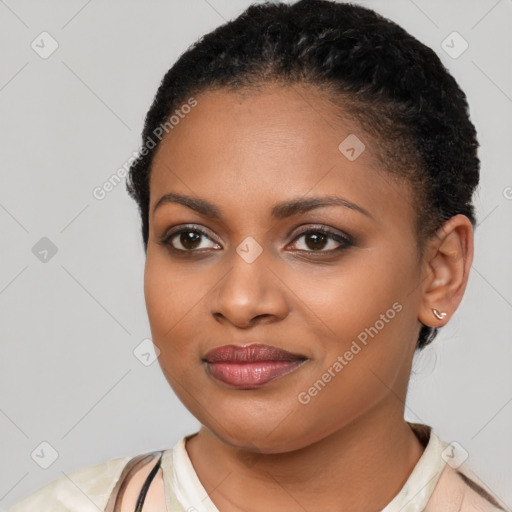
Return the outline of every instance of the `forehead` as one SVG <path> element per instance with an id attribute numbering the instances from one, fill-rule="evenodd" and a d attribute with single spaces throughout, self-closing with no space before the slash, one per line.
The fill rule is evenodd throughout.
<path id="1" fill-rule="evenodd" d="M 171 129 L 160 145 L 158 154 L 169 160 L 183 159 L 188 150 L 188 159 L 201 158 L 211 149 L 212 164 L 220 160 L 231 161 L 251 154 L 256 167 L 256 158 L 263 158 L 267 164 L 273 159 L 284 160 L 289 162 L 318 160 L 320 151 L 327 159 L 338 158 L 341 154 L 338 148 L 343 139 L 351 133 L 363 135 L 359 127 L 345 115 L 342 122 L 336 114 L 333 104 L 315 88 L 296 85 L 282 86 L 268 86 L 255 90 L 230 91 L 223 89 L 203 92 L 196 97 L 197 106 L 184 116 L 180 122 Z M 373 164 L 371 146 L 364 154 L 366 165 Z M 191 154 L 190 149 L 198 150 Z"/>
<path id="2" fill-rule="evenodd" d="M 333 104 L 323 95 L 314 89 L 297 86 L 275 86 L 256 91 L 235 92 L 226 90 L 208 91 L 196 96 L 197 105 L 176 124 L 163 139 L 153 161 L 150 183 L 150 212 L 161 195 L 170 192 L 179 192 L 204 198 L 228 208 L 235 198 L 240 207 L 260 207 L 288 198 L 338 192 L 363 206 L 371 205 L 378 217 L 380 208 L 385 209 L 394 205 L 397 209 L 406 207 L 398 201 L 404 193 L 381 168 L 372 151 L 372 142 L 352 120 L 340 116 L 341 111 L 335 112 Z"/>

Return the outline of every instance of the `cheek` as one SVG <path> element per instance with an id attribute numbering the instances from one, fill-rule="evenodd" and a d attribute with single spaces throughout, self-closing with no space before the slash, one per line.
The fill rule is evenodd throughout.
<path id="1" fill-rule="evenodd" d="M 320 289 L 308 286 L 309 294 L 305 295 L 306 287 L 301 295 L 308 298 L 308 306 L 315 314 L 310 317 L 322 329 L 318 338 L 323 347 L 319 352 L 319 364 L 315 371 L 319 376 L 334 365 L 339 355 L 344 357 L 343 370 L 339 372 L 332 389 L 339 387 L 345 393 L 368 397 L 387 390 L 386 386 L 392 386 L 415 344 L 416 316 L 411 291 L 417 278 L 412 256 L 408 253 L 398 254 L 390 248 L 378 252 L 370 250 L 358 254 L 353 264 L 347 265 L 350 271 L 333 273 L 330 279 L 323 279 L 324 286 Z M 325 392 L 323 400 L 333 400 L 333 407 L 337 398 L 334 392 L 329 398 Z"/>
<path id="2" fill-rule="evenodd" d="M 172 389 L 190 411 L 194 403 L 193 397 L 198 395 L 200 391 L 192 376 L 197 368 L 197 348 L 189 341 L 195 328 L 192 321 L 193 306 L 200 300 L 190 295 L 180 277 L 180 272 L 171 271 L 169 263 L 164 261 L 162 257 L 150 255 L 148 250 L 144 275 L 144 291 L 146 306 L 153 342 L 159 351 L 158 360 L 162 373 Z M 188 289 L 196 289 L 187 282 Z"/>
<path id="3" fill-rule="evenodd" d="M 295 279 L 294 293 L 309 307 L 304 309 L 304 315 L 311 316 L 329 339 L 336 338 L 342 347 L 363 332 L 361 338 L 364 339 L 365 329 L 369 329 L 376 324 L 380 335 L 390 331 L 390 325 L 400 323 L 400 316 L 396 310 L 403 308 L 404 302 L 410 300 L 407 295 L 414 287 L 407 283 L 414 283 L 414 271 L 409 262 L 394 255 L 387 255 L 382 251 L 368 250 L 360 251 L 338 268 L 333 268 L 331 273 L 323 272 L 317 275 L 313 272 L 305 273 L 298 279 L 290 274 L 289 280 Z M 380 315 L 384 315 L 383 321 Z"/>
<path id="4" fill-rule="evenodd" d="M 175 266 L 171 266 L 164 256 L 152 253 L 148 250 L 144 274 L 144 293 L 147 312 L 153 338 L 153 342 L 157 345 L 164 358 L 170 350 L 178 352 L 192 344 L 178 343 L 182 340 L 187 340 L 194 328 L 190 324 L 194 306 L 201 300 L 201 289 L 193 275 L 188 275 Z"/>

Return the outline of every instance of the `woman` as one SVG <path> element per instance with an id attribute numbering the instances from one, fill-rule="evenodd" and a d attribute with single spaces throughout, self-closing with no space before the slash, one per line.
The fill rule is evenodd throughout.
<path id="1" fill-rule="evenodd" d="M 82 468 L 43 487 L 12 508 L 12 512 L 33 510 L 272 511 L 320 510 L 369 512 L 503 510 L 495 499 L 472 479 L 463 448 L 440 439 L 431 426 L 404 421 L 404 407 L 413 354 L 433 341 L 438 329 L 448 322 L 463 298 L 472 261 L 475 219 L 472 196 L 479 179 L 476 132 L 470 120 L 465 95 L 434 53 L 392 22 L 363 7 L 321 0 L 302 0 L 294 4 L 253 5 L 232 21 L 207 34 L 181 56 L 163 79 L 146 119 L 139 156 L 130 169 L 128 190 L 140 209 L 145 256 L 145 297 L 153 339 L 165 377 L 182 402 L 201 423 L 200 431 L 184 437 L 172 448 Z"/>

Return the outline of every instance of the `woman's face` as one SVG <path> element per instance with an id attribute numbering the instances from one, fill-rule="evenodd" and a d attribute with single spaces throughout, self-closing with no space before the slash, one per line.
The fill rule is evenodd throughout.
<path id="1" fill-rule="evenodd" d="M 334 118 L 331 106 L 311 90 L 297 87 L 270 88 L 244 95 L 226 91 L 206 92 L 196 96 L 197 105 L 179 120 L 162 141 L 153 164 L 150 182 L 150 218 L 145 277 L 145 295 L 153 341 L 160 351 L 159 362 L 170 385 L 187 408 L 215 436 L 231 446 L 253 446 L 269 454 L 303 448 L 376 411 L 402 415 L 412 356 L 419 331 L 418 312 L 422 269 L 417 256 L 413 227 L 414 211 L 406 188 L 393 183 L 375 162 L 371 142 L 357 127 Z M 307 358 L 262 385 L 236 386 L 217 379 L 211 371 L 215 364 L 203 361 L 209 350 L 225 345 L 245 345 L 253 343 L 267 344 Z M 158 202 L 164 195 L 173 193 L 209 203 L 218 215 L 173 201 Z M 303 208 L 276 206 L 305 201 Z M 339 198 L 339 204 L 326 204 L 324 197 Z M 257 364 L 249 375 L 258 378 Z M 167 236 L 184 227 L 185 233 Z"/>

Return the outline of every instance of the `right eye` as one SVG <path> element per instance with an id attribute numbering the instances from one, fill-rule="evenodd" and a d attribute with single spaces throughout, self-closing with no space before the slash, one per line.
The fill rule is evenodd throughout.
<path id="1" fill-rule="evenodd" d="M 172 251 L 179 253 L 194 252 L 197 250 L 212 248 L 216 250 L 220 249 L 220 245 L 216 243 L 202 230 L 194 226 L 182 227 L 167 234 L 165 236 L 160 242 L 162 244 L 168 247 Z M 206 238 L 214 243 L 214 247 L 203 246 L 202 238 Z"/>

